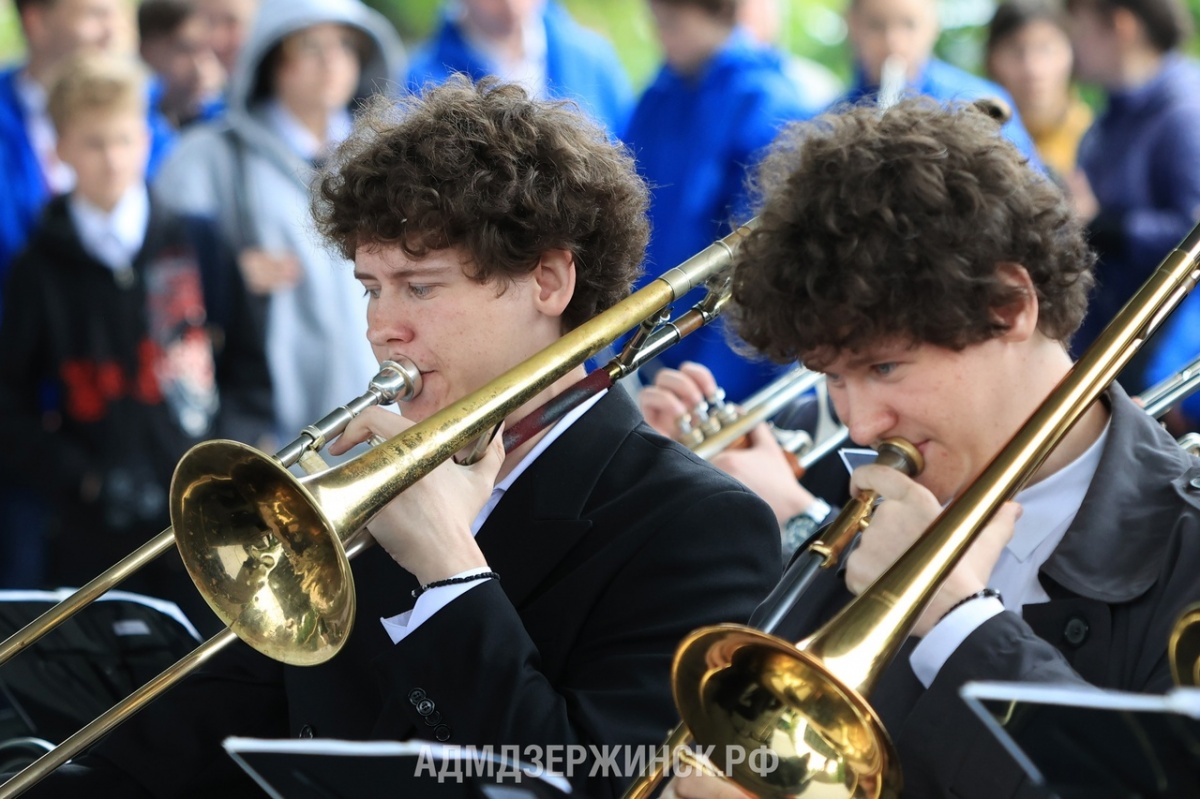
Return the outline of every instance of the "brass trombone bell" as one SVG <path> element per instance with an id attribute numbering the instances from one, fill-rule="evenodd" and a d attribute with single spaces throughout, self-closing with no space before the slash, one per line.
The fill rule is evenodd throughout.
<path id="1" fill-rule="evenodd" d="M 1174 625 L 1168 644 L 1168 656 L 1175 685 L 1194 688 L 1200 687 L 1200 603 L 1194 603 L 1186 608 Z"/>
<path id="2" fill-rule="evenodd" d="M 700 743 L 726 742 L 715 747 L 711 756 L 719 769 L 743 788 L 764 799 L 802 795 L 818 799 L 877 798 L 898 797 L 901 777 L 898 756 L 880 719 L 860 693 L 833 674 L 816 658 L 781 638 L 738 625 L 718 625 L 694 631 L 681 644 L 672 675 L 676 702 L 685 724 Z M 744 748 L 758 747 L 775 753 L 770 760 L 752 758 L 753 750 L 733 754 L 729 742 L 737 741 Z"/>
<path id="3" fill-rule="evenodd" d="M 278 462 L 254 448 L 234 442 L 215 441 L 199 445 L 188 452 L 176 468 L 171 499 L 171 513 L 178 547 L 185 565 L 209 606 L 237 636 L 265 655 L 296 665 L 314 665 L 326 660 L 341 647 L 350 631 L 356 605 L 349 563 L 337 532 L 308 491 Z M 264 509 L 260 514 L 247 509 Z"/>

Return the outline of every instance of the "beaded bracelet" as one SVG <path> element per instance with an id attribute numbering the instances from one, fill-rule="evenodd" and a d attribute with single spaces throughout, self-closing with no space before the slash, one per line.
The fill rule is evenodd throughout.
<path id="1" fill-rule="evenodd" d="M 989 587 L 985 587 L 979 591 L 960 600 L 944 613 L 939 621 L 946 618 L 951 613 L 963 605 L 976 599 L 993 598 L 1003 601 L 1001 593 L 997 590 Z"/>
<path id="2" fill-rule="evenodd" d="M 434 588 L 475 581 L 491 579 L 500 579 L 500 575 L 493 571 L 488 571 L 475 574 L 449 578 L 441 580 L 433 581 L 429 583 L 411 591 L 412 598 L 416 598 L 427 591 Z"/>

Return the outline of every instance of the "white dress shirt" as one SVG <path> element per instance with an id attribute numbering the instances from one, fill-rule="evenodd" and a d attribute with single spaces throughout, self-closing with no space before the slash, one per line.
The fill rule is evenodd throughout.
<path id="1" fill-rule="evenodd" d="M 1020 614 L 1024 605 L 1048 602 L 1049 598 L 1038 578 L 1038 572 L 1060 542 L 1078 511 L 1099 464 L 1109 430 L 1108 425 L 1088 449 L 1071 463 L 1039 482 L 1019 492 L 1014 499 L 1022 506 L 1022 514 L 1015 525 L 1012 539 L 1002 552 L 988 582 L 988 586 L 999 591 L 1004 599 L 986 598 L 967 602 L 947 614 L 914 649 L 910 656 L 910 663 L 916 675 L 927 688 L 931 685 L 944 663 L 973 631 L 993 616 L 1007 609 Z"/>
<path id="2" fill-rule="evenodd" d="M 111 212 L 104 211 L 74 192 L 67 198 L 68 210 L 85 250 L 115 273 L 121 286 L 128 286 L 132 281 L 132 263 L 144 244 L 150 213 L 149 195 L 145 184 L 139 182 L 127 189 Z"/>
<path id="3" fill-rule="evenodd" d="M 394 643 L 399 643 L 439 610 L 483 581 L 471 581 L 433 588 L 421 593 L 412 609 L 393 617 L 381 618 L 381 622 Z M 489 498 L 473 522 L 471 529 L 472 535 L 477 534 L 507 490 L 524 471 L 559 437 L 606 394 L 606 390 L 589 399 L 566 415 L 546 433 L 512 471 L 496 484 Z M 487 566 L 455 574 L 453 579 L 491 571 Z"/>
<path id="4" fill-rule="evenodd" d="M 271 128 L 286 144 L 290 149 L 306 161 L 327 157 L 352 131 L 352 117 L 347 109 L 339 109 L 331 113 L 328 120 L 324 139 L 320 140 L 275 98 L 266 102 L 266 118 Z"/>

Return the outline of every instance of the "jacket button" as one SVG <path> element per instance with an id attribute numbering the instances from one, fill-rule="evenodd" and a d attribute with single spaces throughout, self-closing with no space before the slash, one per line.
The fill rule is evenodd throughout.
<path id="1" fill-rule="evenodd" d="M 1076 648 L 1080 646 L 1086 641 L 1089 631 L 1089 626 L 1085 619 L 1078 617 L 1072 617 L 1068 621 L 1064 629 L 1064 640 L 1071 646 Z"/>
<path id="2" fill-rule="evenodd" d="M 442 720 L 442 714 L 436 711 L 424 719 L 426 725 L 431 727 L 439 725 Z"/>
<path id="3" fill-rule="evenodd" d="M 409 692 L 408 698 L 411 704 L 416 705 L 427 697 L 424 689 L 416 688 Z"/>
<path id="4" fill-rule="evenodd" d="M 448 740 L 451 735 L 451 730 L 447 725 L 443 724 L 438 726 L 434 730 L 434 735 L 437 740 L 443 742 Z"/>
<path id="5" fill-rule="evenodd" d="M 300 729 L 298 735 L 299 738 L 306 738 L 310 739 L 315 737 L 315 730 L 310 724 L 304 724 Z"/>
<path id="6" fill-rule="evenodd" d="M 425 699 L 416 704 L 417 713 L 424 717 L 427 717 L 434 712 L 435 705 L 430 699 Z"/>
<path id="7" fill-rule="evenodd" d="M 1189 484 L 1192 489 L 1200 490 L 1200 477 L 1195 477 L 1190 480 Z"/>

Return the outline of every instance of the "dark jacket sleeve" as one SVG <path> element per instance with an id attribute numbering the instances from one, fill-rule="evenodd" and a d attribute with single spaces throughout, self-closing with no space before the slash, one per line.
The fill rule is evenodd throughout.
<path id="1" fill-rule="evenodd" d="M 385 736 L 406 729 L 428 730 L 410 694 L 416 687 L 437 704 L 437 710 L 458 740 L 526 746 L 598 745 L 619 742 L 641 745 L 660 743 L 678 718 L 667 691 L 673 654 L 681 639 L 694 628 L 725 621 L 744 622 L 779 573 L 778 528 L 767 506 L 745 491 L 729 490 L 709 496 L 667 521 L 611 579 L 601 601 L 589 610 L 564 670 L 551 681 L 543 670 L 537 641 L 533 640 L 498 583 L 490 580 L 468 591 L 418 628 L 377 664 L 390 696 L 382 717 Z M 591 798 L 619 795 L 627 778 L 604 768 L 588 779 L 593 762 L 572 766 L 573 784 Z"/>

